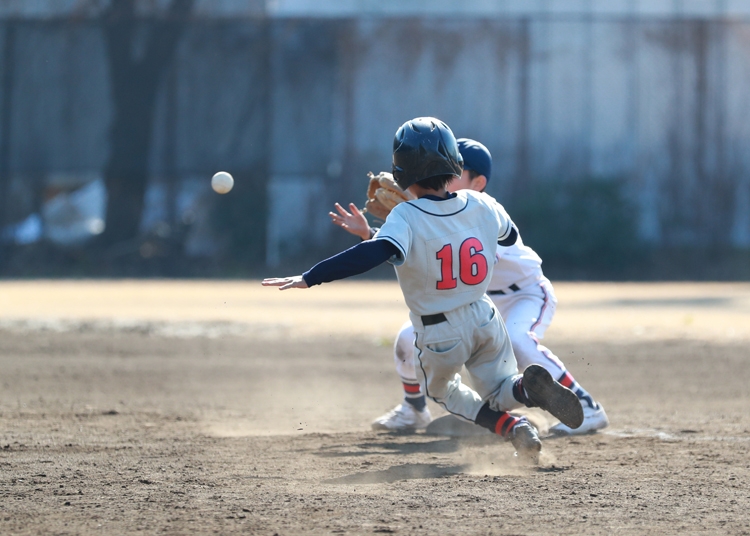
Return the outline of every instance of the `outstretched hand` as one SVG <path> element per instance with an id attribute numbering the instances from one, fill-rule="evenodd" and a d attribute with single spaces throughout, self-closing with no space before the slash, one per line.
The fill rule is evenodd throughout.
<path id="1" fill-rule="evenodd" d="M 351 213 L 344 209 L 339 203 L 335 203 L 335 207 L 339 214 L 328 212 L 333 224 L 337 225 L 354 235 L 358 236 L 364 240 L 370 239 L 370 227 L 363 213 L 357 207 L 353 202 L 348 205 Z"/>
<path id="2" fill-rule="evenodd" d="M 309 288 L 303 277 L 299 275 L 297 276 L 279 278 L 267 278 L 262 281 L 262 286 L 275 286 L 280 287 L 279 290 L 285 290 L 291 288 L 298 288 L 302 289 Z"/>

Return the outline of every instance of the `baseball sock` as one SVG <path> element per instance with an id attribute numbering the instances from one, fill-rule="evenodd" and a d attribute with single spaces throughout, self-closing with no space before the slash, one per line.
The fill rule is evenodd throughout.
<path id="1" fill-rule="evenodd" d="M 514 382 L 513 381 L 512 393 L 514 397 L 518 402 L 522 403 L 528 407 L 535 407 L 529 399 L 523 386 L 523 378 L 520 374 Z"/>
<path id="2" fill-rule="evenodd" d="M 598 409 L 599 405 L 587 391 L 580 386 L 569 372 L 565 371 L 558 380 L 558 382 L 572 391 L 573 391 L 582 403 L 586 403 L 591 408 Z"/>
<path id="3" fill-rule="evenodd" d="M 419 383 L 403 381 L 402 382 L 406 402 L 414 407 L 419 412 L 423 411 L 426 406 L 426 399 L 425 395 L 421 393 L 421 389 Z"/>
<path id="4" fill-rule="evenodd" d="M 475 420 L 476 425 L 484 427 L 497 434 L 506 438 L 517 423 L 521 422 L 524 418 L 518 418 L 513 416 L 506 412 L 500 412 L 490 409 L 489 404 L 485 403 L 480 410 Z"/>

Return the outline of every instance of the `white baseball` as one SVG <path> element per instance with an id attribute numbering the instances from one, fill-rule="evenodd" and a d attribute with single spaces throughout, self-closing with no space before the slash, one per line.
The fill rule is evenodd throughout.
<path id="1" fill-rule="evenodd" d="M 213 175 L 211 181 L 211 185 L 214 191 L 220 194 L 224 194 L 228 193 L 232 189 L 234 185 L 234 181 L 233 177 L 228 172 L 220 171 Z"/>

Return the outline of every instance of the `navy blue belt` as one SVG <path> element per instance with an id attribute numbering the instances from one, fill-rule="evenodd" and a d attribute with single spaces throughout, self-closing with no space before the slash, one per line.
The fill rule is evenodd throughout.
<path id="1" fill-rule="evenodd" d="M 435 325 L 447 321 L 446 316 L 442 313 L 438 313 L 436 314 L 421 316 L 422 322 L 424 326 Z"/>
<path id="2" fill-rule="evenodd" d="M 491 291 L 487 291 L 488 296 L 489 295 L 502 295 L 509 294 L 509 293 L 503 290 L 493 290 Z M 521 289 L 516 284 L 512 284 L 507 288 L 513 292 L 519 291 Z"/>

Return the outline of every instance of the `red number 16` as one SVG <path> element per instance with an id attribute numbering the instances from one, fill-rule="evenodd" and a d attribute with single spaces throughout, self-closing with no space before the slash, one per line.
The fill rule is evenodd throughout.
<path id="1" fill-rule="evenodd" d="M 464 240 L 459 249 L 459 277 L 464 284 L 471 285 L 476 285 L 482 282 L 486 278 L 488 271 L 488 267 L 486 257 L 480 253 L 483 249 L 482 243 L 476 238 L 472 238 Z M 446 290 L 456 288 L 457 284 L 457 280 L 453 274 L 453 265 L 452 244 L 447 244 L 436 253 L 436 257 L 441 263 L 441 280 L 437 281 L 437 290 Z"/>

